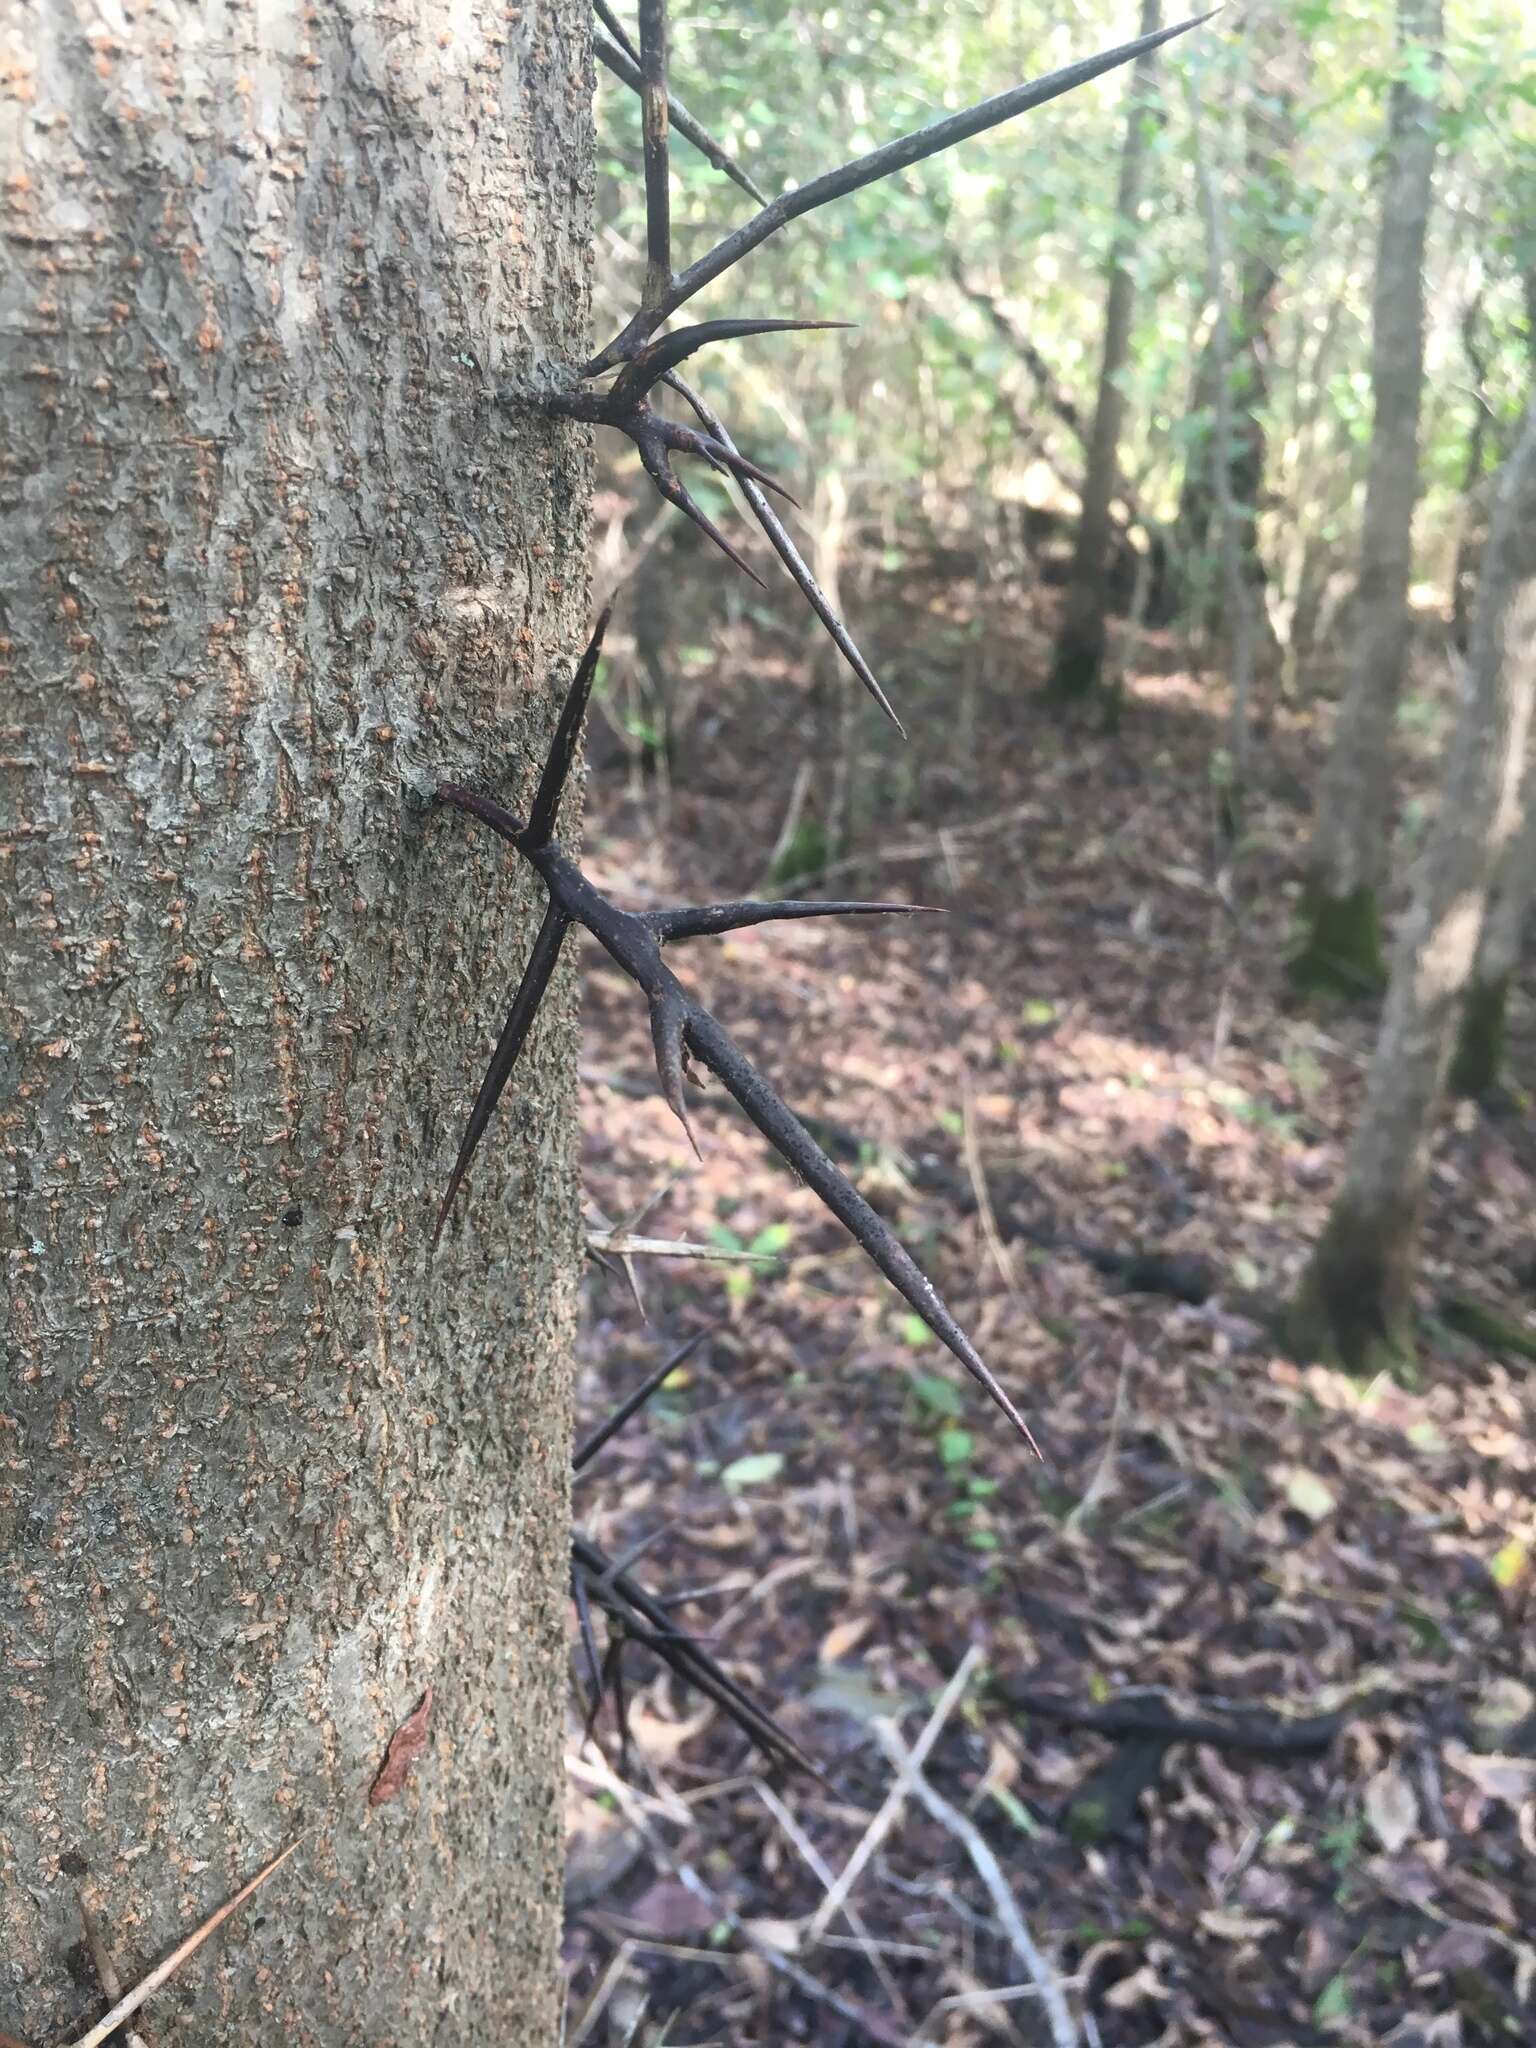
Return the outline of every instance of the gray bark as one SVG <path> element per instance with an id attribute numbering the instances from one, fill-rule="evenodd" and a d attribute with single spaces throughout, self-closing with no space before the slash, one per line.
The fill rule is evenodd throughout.
<path id="1" fill-rule="evenodd" d="M 1199 199 L 1206 240 L 1213 309 L 1211 352 L 1214 368 L 1215 438 L 1207 453 L 1213 479 L 1223 578 L 1223 611 L 1230 665 L 1229 769 L 1226 810 L 1229 836 L 1237 837 L 1247 783 L 1256 610 L 1262 606 L 1262 585 L 1257 593 L 1244 567 L 1243 512 L 1234 498 L 1231 460 L 1234 443 L 1232 384 L 1233 343 L 1225 220 L 1206 152 L 1197 96 L 1187 89 Z M 1246 523 L 1252 548 L 1251 507 Z"/>
<path id="2" fill-rule="evenodd" d="M 1244 175 L 1234 221 L 1237 230 L 1231 283 L 1217 306 L 1195 379 L 1190 412 L 1210 423 L 1190 440 L 1175 528 L 1198 618 L 1210 619 L 1214 594 L 1205 561 L 1213 528 L 1220 526 L 1222 483 L 1235 515 L 1240 570 L 1248 597 L 1257 663 L 1278 669 L 1280 652 L 1268 611 L 1268 575 L 1259 543 L 1258 522 L 1267 483 L 1271 332 L 1284 265 L 1297 245 L 1297 100 L 1310 63 L 1307 46 L 1285 8 L 1261 4 L 1242 21 L 1243 40 L 1234 47 L 1242 62 Z"/>
<path id="3" fill-rule="evenodd" d="M 1379 1038 L 1341 1189 L 1302 1290 L 1301 1311 L 1350 1365 L 1368 1369 L 1384 1354 L 1407 1350 L 1418 1225 L 1436 1109 L 1443 1088 L 1460 1005 L 1473 969 L 1491 881 L 1519 832 L 1520 796 L 1536 671 L 1536 407 L 1533 402 L 1498 490 L 1468 664 L 1467 686 L 1412 909 L 1397 942 Z"/>
<path id="4" fill-rule="evenodd" d="M 1520 963 L 1524 929 L 1536 892 L 1536 755 L 1529 759 L 1521 786 L 1519 827 L 1509 840 L 1491 888 L 1473 975 L 1473 988 L 1506 983 Z"/>
<path id="5" fill-rule="evenodd" d="M 1112 504 L 1118 487 L 1125 402 L 1120 381 L 1128 360 L 1136 289 L 1128 258 L 1137 226 L 1152 110 L 1155 103 L 1153 60 L 1149 53 L 1133 66 L 1116 203 L 1116 236 L 1110 266 L 1100 373 L 1084 478 L 1081 510 L 1061 627 L 1053 659 L 1051 686 L 1054 693 L 1069 699 L 1091 693 L 1098 683 L 1107 645 L 1107 578 L 1113 534 Z M 1161 23 L 1161 0 L 1142 0 L 1139 34 L 1153 33 Z"/>
<path id="6" fill-rule="evenodd" d="M 428 1257 L 433 1205 L 539 907 L 525 878 L 424 795 L 445 774 L 522 801 L 582 631 L 589 457 L 584 433 L 489 405 L 489 385 L 585 351 L 591 160 L 588 24 L 576 0 L 523 11 L 435 0 L 371 7 L 62 1 L 11 13 L 4 148 L 4 730 L 0 737 L 0 1011 L 8 1070 L 0 1122 L 11 1299 L 0 1437 L 0 2028 L 39 2045 L 75 2034 L 107 2004 L 81 1951 L 80 1886 L 128 1985 L 301 1830 L 299 1854 L 156 1998 L 145 2018 L 155 2044 L 550 2043 L 556 2036 L 570 1337 L 578 1240 L 570 987 L 553 1004 L 440 1257 Z M 428 1748 L 399 1798 L 369 1805 L 391 1733 L 432 1686 Z"/>
<path id="7" fill-rule="evenodd" d="M 1354 902 L 1378 892 L 1388 861 L 1391 791 L 1391 739 L 1407 659 L 1413 514 L 1418 491 L 1418 433 L 1424 362 L 1424 253 L 1437 142 L 1437 104 L 1418 89 L 1422 62 L 1439 67 L 1443 32 L 1441 0 L 1398 0 L 1399 75 L 1392 88 L 1389 145 L 1381 194 L 1381 220 L 1372 301 L 1372 371 L 1374 418 L 1355 609 L 1356 637 L 1353 665 L 1320 789 L 1310 854 L 1310 895 L 1322 906 Z"/>

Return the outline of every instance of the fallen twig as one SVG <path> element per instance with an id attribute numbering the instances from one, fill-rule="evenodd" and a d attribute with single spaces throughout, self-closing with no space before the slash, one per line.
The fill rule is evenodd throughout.
<path id="1" fill-rule="evenodd" d="M 1079 2048 L 1079 2035 L 1055 1972 L 1029 1933 L 993 1852 L 973 1822 L 938 1793 L 924 1778 L 916 1751 L 908 1751 L 891 1723 L 876 1723 L 876 1735 L 900 1774 L 901 1781 L 936 1821 L 961 1842 L 986 1890 L 1015 1954 L 1037 1990 L 1050 2030 L 1053 2048 Z"/>
<path id="2" fill-rule="evenodd" d="M 807 1941 L 818 1941 L 839 1912 L 860 1875 L 895 1824 L 917 1774 L 982 1660 L 981 1648 L 972 1643 L 941 1694 L 908 1760 L 834 1884 L 830 1887 L 812 1919 Z"/>
<path id="3" fill-rule="evenodd" d="M 66 2048 L 98 2048 L 169 1979 L 238 1908 L 270 1879 L 306 1838 L 301 1835 L 267 1864 L 248 1883 L 216 1910 L 149 1973 L 136 1987 L 119 2000 L 105 2016 Z"/>

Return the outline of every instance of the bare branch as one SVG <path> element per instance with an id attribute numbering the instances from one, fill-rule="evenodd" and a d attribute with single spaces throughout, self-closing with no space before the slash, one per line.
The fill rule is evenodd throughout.
<path id="1" fill-rule="evenodd" d="M 689 1259 L 709 1263 L 773 1265 L 779 1263 L 778 1254 L 635 1234 L 627 1230 L 595 1229 L 587 1231 L 586 1241 L 587 1249 L 600 1257 L 617 1257 L 626 1261 L 638 1256 Z"/>
<path id="2" fill-rule="evenodd" d="M 620 334 L 585 367 L 589 377 L 631 357 L 658 324 L 699 292 L 793 220 L 1063 95 L 1156 48 L 1210 18 L 1206 13 L 1141 37 L 1004 92 L 963 111 L 894 140 L 773 200 L 677 276 L 659 299 L 648 299 Z"/>
<path id="3" fill-rule="evenodd" d="M 1028 1931 L 995 1855 L 974 1823 L 936 1791 L 926 1780 L 916 1754 L 909 1753 L 892 1727 L 876 1727 L 877 1737 L 911 1790 L 933 1818 L 961 1843 L 986 1890 L 1012 1949 L 1038 1993 L 1051 2036 L 1052 2048 L 1079 2048 L 1080 2036 L 1073 2020 L 1058 1977 Z"/>

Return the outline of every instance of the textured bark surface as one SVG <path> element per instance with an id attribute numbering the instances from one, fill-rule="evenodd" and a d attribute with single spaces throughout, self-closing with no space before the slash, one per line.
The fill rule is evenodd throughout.
<path id="1" fill-rule="evenodd" d="M 497 848 L 421 796 L 444 773 L 524 801 L 584 624 L 585 434 L 489 405 L 489 382 L 583 354 L 591 156 L 588 30 L 582 6 L 189 4 L 58 4 L 14 13 L 3 86 L 6 624 L 0 778 L 0 1004 L 9 1080 L 0 1115 L 10 1293 L 8 1367 L 0 1402 L 0 2028 L 40 2045 L 77 2031 L 105 2005 L 81 1948 L 80 1884 L 128 1984 L 301 1829 L 304 1847 L 152 2004 L 154 2043 L 549 2043 L 555 2039 L 570 1327 L 577 1242 L 570 991 L 556 1002 L 440 1257 L 427 1255 L 433 1204 L 539 906 Z M 398 1798 L 368 1803 L 391 1734 L 432 1686 L 426 1747 Z"/>
<path id="2" fill-rule="evenodd" d="M 1378 1352 L 1407 1349 L 1417 1230 L 1436 1110 L 1443 1089 L 1460 1007 L 1473 969 L 1490 884 L 1518 831 L 1522 780 L 1536 679 L 1536 408 L 1533 404 L 1498 488 L 1468 667 L 1467 685 L 1411 912 L 1397 941 L 1382 1024 L 1342 1188 L 1300 1293 L 1298 1326 L 1350 1366 L 1371 1371 L 1382 1362 Z"/>
<path id="3" fill-rule="evenodd" d="M 1126 258 L 1137 227 L 1150 124 L 1155 100 L 1153 54 L 1137 60 L 1132 73 L 1116 203 L 1116 240 L 1110 268 L 1101 363 L 1072 567 L 1050 679 L 1052 693 L 1068 700 L 1092 693 L 1099 681 L 1107 644 L 1108 576 L 1113 530 L 1111 508 L 1119 477 L 1119 449 L 1126 406 L 1120 380 L 1128 360 L 1136 285 Z M 1161 0 L 1142 0 L 1138 34 L 1153 33 L 1161 25 Z"/>
<path id="4" fill-rule="evenodd" d="M 1442 0 L 1398 0 L 1398 74 L 1391 93 L 1389 144 L 1381 190 L 1381 219 L 1372 300 L 1372 375 L 1374 418 L 1355 610 L 1354 661 L 1320 788 L 1309 860 L 1311 901 L 1320 906 L 1378 889 L 1388 860 L 1392 785 L 1391 740 L 1408 655 L 1412 525 L 1418 490 L 1418 429 L 1424 365 L 1424 253 L 1437 143 L 1437 107 L 1420 89 L 1426 70 L 1438 70 L 1443 40 Z M 1379 958 L 1349 962 L 1352 977 L 1379 974 Z M 1301 978 L 1318 980 L 1322 963 Z"/>

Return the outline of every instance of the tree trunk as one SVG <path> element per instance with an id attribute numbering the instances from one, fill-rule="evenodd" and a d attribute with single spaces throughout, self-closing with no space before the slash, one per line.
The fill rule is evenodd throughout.
<path id="1" fill-rule="evenodd" d="M 1286 9 L 1271 6 L 1247 17 L 1242 201 L 1238 227 L 1235 304 L 1217 308 L 1196 375 L 1191 410 L 1206 425 L 1189 439 L 1176 523 L 1177 546 L 1185 563 L 1197 565 L 1207 556 L 1224 494 L 1235 508 L 1239 560 L 1261 667 L 1277 671 L 1281 654 L 1268 611 L 1269 581 L 1258 537 L 1258 516 L 1266 485 L 1270 334 L 1283 267 L 1298 239 L 1296 177 L 1297 101 L 1309 56 Z M 1202 625 L 1214 619 L 1212 577 L 1186 569 L 1186 585 L 1196 596 Z M 1229 413 L 1228 427 L 1220 426 L 1223 397 Z"/>
<path id="2" fill-rule="evenodd" d="M 584 350 L 592 151 L 586 14 L 571 0 L 526 10 L 269 2 L 258 13 L 170 0 L 123 12 L 67 1 L 15 16 L 7 68 L 4 476 L 9 582 L 0 778 L 0 1010 L 16 1083 L 1 1121 L 14 1294 L 0 1442 L 0 2028 L 40 2045 L 77 2032 L 108 2004 L 81 1947 L 80 1888 L 130 1986 L 284 1843 L 300 1852 L 151 2002 L 155 2044 L 551 2043 L 556 2037 L 570 1338 L 578 1241 L 570 992 L 539 1029 L 466 1214 L 431 1259 L 432 1207 L 540 906 L 498 849 L 425 800 L 444 775 L 524 800 L 585 615 L 586 437 L 489 396 Z M 431 1687 L 426 1751 L 398 1797 L 369 1802 L 392 1733 Z"/>
<path id="3" fill-rule="evenodd" d="M 1374 420 L 1356 600 L 1356 642 L 1353 666 L 1319 793 L 1293 978 L 1302 986 L 1331 986 L 1355 994 L 1384 980 L 1379 899 L 1389 855 L 1393 728 L 1408 652 L 1413 513 L 1418 487 L 1418 431 L 1424 360 L 1424 253 L 1437 138 L 1435 102 L 1421 88 L 1425 73 L 1441 64 L 1442 0 L 1398 0 L 1399 72 L 1391 94 L 1390 129 L 1372 307 Z"/>
<path id="4" fill-rule="evenodd" d="M 1418 1221 L 1428 1170 L 1429 1145 L 1462 1000 L 1474 965 L 1490 882 L 1518 832 L 1520 791 L 1536 672 L 1536 408 L 1533 403 L 1499 487 L 1474 628 L 1467 688 L 1412 911 L 1396 946 L 1382 1026 L 1343 1183 L 1291 1314 L 1297 1352 L 1334 1356 L 1350 1368 L 1368 1373 L 1409 1354 Z"/>
<path id="5" fill-rule="evenodd" d="M 1507 1005 L 1511 981 L 1522 956 L 1524 932 L 1536 891 L 1536 758 L 1529 758 L 1521 787 L 1521 822 L 1509 841 L 1490 890 L 1475 963 L 1462 1014 L 1449 1085 L 1457 1095 L 1475 1097 L 1492 1092 L 1499 1082 L 1503 1061 Z"/>
<path id="6" fill-rule="evenodd" d="M 1050 693 L 1065 701 L 1079 701 L 1095 692 L 1107 648 L 1108 570 L 1113 529 L 1111 510 L 1119 478 L 1119 450 L 1125 407 L 1120 381 L 1129 357 L 1135 286 L 1127 258 L 1137 230 L 1142 180 L 1154 104 L 1153 60 L 1150 54 L 1138 60 L 1132 73 L 1117 195 L 1101 364 L 1072 569 L 1050 676 Z M 1161 22 L 1161 0 L 1142 0 L 1139 34 L 1155 32 Z"/>

